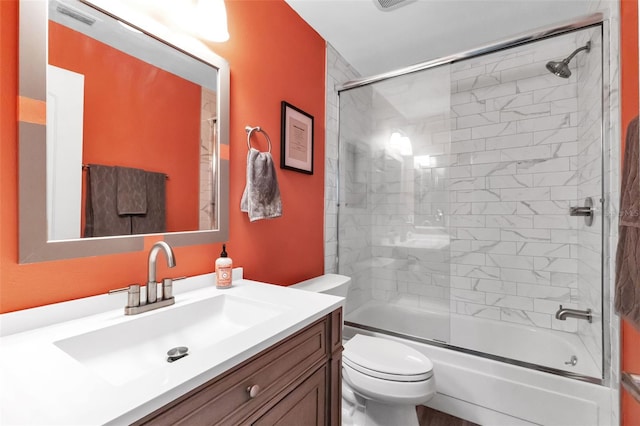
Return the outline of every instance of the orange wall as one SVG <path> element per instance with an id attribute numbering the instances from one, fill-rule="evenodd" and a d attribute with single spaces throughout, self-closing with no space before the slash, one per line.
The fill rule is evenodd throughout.
<path id="1" fill-rule="evenodd" d="M 624 147 L 626 135 L 626 129 L 629 123 L 639 112 L 638 65 L 639 61 L 638 52 L 638 0 L 621 0 L 620 4 L 621 22 L 621 87 L 622 151 L 624 154 Z M 623 320 L 622 335 L 622 370 L 640 374 L 640 330 L 636 330 L 627 322 Z M 640 425 L 640 402 L 634 400 L 627 392 L 622 392 L 622 426 L 633 426 Z"/>
<path id="2" fill-rule="evenodd" d="M 232 0 L 226 2 L 231 38 L 227 43 L 211 44 L 212 49 L 229 61 L 231 71 L 230 160 L 230 237 L 226 248 L 235 266 L 243 266 L 246 278 L 287 285 L 323 273 L 324 148 L 325 86 L 325 42 L 283 1 L 260 1 Z M 146 280 L 146 252 L 105 256 L 23 265 L 17 264 L 17 134 L 16 119 L 17 73 L 17 0 L 2 0 L 0 4 L 0 64 L 0 223 L 0 313 L 103 293 L 112 288 Z M 238 210 L 245 183 L 245 168 L 247 151 L 245 125 L 261 126 L 270 134 L 273 144 L 272 155 L 279 164 L 280 103 L 283 99 L 314 116 L 314 175 L 307 175 L 277 168 L 277 172 L 283 203 L 283 217 L 250 223 L 245 214 Z M 160 262 L 159 276 L 191 275 L 212 272 L 215 258 L 219 255 L 221 244 L 175 248 L 177 266 L 169 273 Z M 148 237 L 147 247 L 155 240 Z M 255 143 L 265 143 L 259 137 Z"/>
<path id="3" fill-rule="evenodd" d="M 236 265 L 244 266 L 246 278 L 286 284 L 323 273 L 323 222 L 324 96 L 324 41 L 281 1 L 257 1 L 227 0 L 230 39 L 227 43 L 211 45 L 214 50 L 229 60 L 231 68 L 231 206 L 229 252 Z M 25 265 L 17 264 L 17 7 L 17 0 L 2 0 L 0 4 L 0 117 L 0 313 L 102 293 L 111 288 L 145 280 L 146 252 Z M 244 164 L 246 156 L 244 125 L 259 125 L 268 131 L 274 143 L 272 153 L 277 162 L 279 155 L 280 100 L 287 100 L 315 117 L 315 146 L 314 175 L 310 176 L 278 169 L 278 177 L 282 193 L 284 217 L 250 224 L 238 208 L 244 184 Z M 622 107 L 623 127 L 638 113 L 638 95 L 637 0 L 621 0 L 622 50 Z M 211 273 L 219 244 L 175 249 L 178 263 L 173 275 Z M 625 323 L 623 327 L 623 369 L 640 373 L 640 333 Z M 640 405 L 625 394 L 623 398 L 623 425 L 640 425 Z"/>
<path id="4" fill-rule="evenodd" d="M 201 90 L 200 86 L 131 56 L 89 37 L 54 22 L 49 23 L 49 63 L 56 66 L 84 75 L 84 85 L 85 95 L 83 135 L 83 164 L 98 164 L 131 167 L 167 174 L 170 178 L 166 183 L 166 216 L 167 232 L 199 230 L 199 187 Z M 142 90 L 131 91 L 132 86 Z"/>

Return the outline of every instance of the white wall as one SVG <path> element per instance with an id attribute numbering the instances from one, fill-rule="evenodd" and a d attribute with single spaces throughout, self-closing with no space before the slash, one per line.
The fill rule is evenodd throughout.
<path id="1" fill-rule="evenodd" d="M 78 239 L 81 235 L 82 189 L 83 169 L 82 165 L 84 101 L 84 75 L 49 65 L 47 69 L 47 201 L 48 239 L 53 240 Z"/>

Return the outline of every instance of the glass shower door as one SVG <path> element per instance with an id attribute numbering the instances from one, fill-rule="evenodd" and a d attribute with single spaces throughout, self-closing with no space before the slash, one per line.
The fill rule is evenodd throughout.
<path id="1" fill-rule="evenodd" d="M 599 378 L 602 373 L 602 325 L 599 320 L 602 300 L 602 217 L 600 203 L 602 196 L 602 38 L 599 26 L 456 62 L 452 67 L 452 111 L 456 118 L 456 132 L 468 130 L 468 141 L 452 143 L 452 153 L 458 153 L 458 167 L 469 167 L 466 178 L 451 178 L 450 196 L 461 208 L 450 219 L 450 229 L 455 238 L 451 245 L 451 345 L 531 367 Z M 572 74 L 566 79 L 549 73 L 547 62 L 561 60 L 589 42 L 590 51 L 582 50 L 569 65 Z M 593 200 L 596 216 L 592 226 L 587 226 L 583 218 L 570 215 L 570 207 L 583 206 L 587 196 Z M 557 315 L 561 307 L 583 311 L 591 309 L 594 320 Z M 481 111 L 468 111 L 473 104 Z"/>
<path id="2" fill-rule="evenodd" d="M 447 223 L 451 206 L 448 189 L 451 158 L 450 75 L 449 66 L 443 66 L 340 92 L 340 204 L 338 218 L 339 272 L 353 278 L 345 319 L 363 326 L 398 334 L 443 342 L 449 342 L 450 281 L 449 276 L 450 236 Z"/>
<path id="3" fill-rule="evenodd" d="M 603 204 L 602 27 L 596 26 L 579 30 L 342 91 L 340 95 L 340 135 L 338 239 L 339 272 L 352 277 L 352 288 L 347 301 L 346 322 L 418 340 L 445 343 L 451 348 L 523 366 L 590 379 L 602 379 L 603 365 Z M 576 53 L 563 77 L 550 73 L 547 64 L 571 56 Z M 593 222 L 570 214 L 572 208 L 583 207 L 589 198 L 593 205 Z"/>

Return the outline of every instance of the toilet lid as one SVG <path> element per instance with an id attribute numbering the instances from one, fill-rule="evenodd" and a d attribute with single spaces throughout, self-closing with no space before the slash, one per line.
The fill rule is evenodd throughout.
<path id="1" fill-rule="evenodd" d="M 344 344 L 343 363 L 352 368 L 364 374 L 383 379 L 397 381 L 420 381 L 429 379 L 432 375 L 433 364 L 426 356 L 414 349 L 404 344 L 392 340 L 358 334 Z"/>

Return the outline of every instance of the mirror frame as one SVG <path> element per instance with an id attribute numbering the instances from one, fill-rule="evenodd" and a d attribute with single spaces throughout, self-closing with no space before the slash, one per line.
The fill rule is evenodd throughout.
<path id="1" fill-rule="evenodd" d="M 228 240 L 229 232 L 229 159 L 218 156 L 218 201 L 218 230 L 159 233 L 53 241 L 48 240 L 46 198 L 46 83 L 48 16 L 48 0 L 21 0 L 19 6 L 19 78 L 18 101 L 18 150 L 19 256 L 18 260 L 20 264 L 134 252 L 144 250 L 144 240 L 150 236 L 161 237 L 173 247 L 207 244 Z M 128 24 L 171 47 L 218 69 L 217 119 L 218 131 L 218 153 L 229 153 L 230 72 L 228 62 L 204 46 L 196 52 L 192 43 L 197 39 L 174 35 L 168 31 L 161 38 L 86 1 L 80 1 Z"/>

